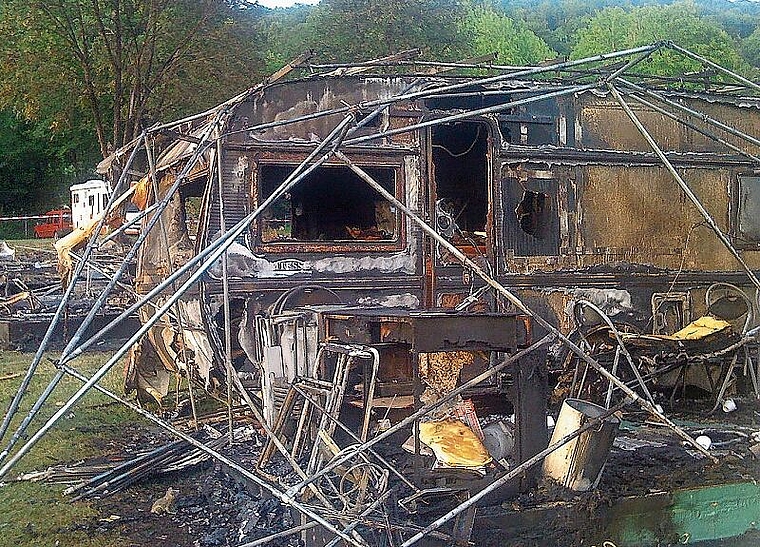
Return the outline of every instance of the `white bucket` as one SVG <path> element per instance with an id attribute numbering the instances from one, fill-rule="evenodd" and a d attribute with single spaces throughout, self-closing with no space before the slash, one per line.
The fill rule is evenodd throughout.
<path id="1" fill-rule="evenodd" d="M 620 420 L 613 415 L 606 418 L 597 426 L 586 431 L 547 456 L 543 464 L 543 475 L 552 478 L 564 486 L 576 491 L 587 491 L 596 487 L 601 477 L 602 472 L 617 432 Z M 590 419 L 598 417 L 606 411 L 604 407 L 578 399 L 566 399 L 560 411 L 550 444 L 557 442 L 586 424 Z"/>

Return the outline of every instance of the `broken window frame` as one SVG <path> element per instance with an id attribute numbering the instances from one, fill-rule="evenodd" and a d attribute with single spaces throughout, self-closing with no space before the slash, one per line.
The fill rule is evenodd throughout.
<path id="1" fill-rule="evenodd" d="M 742 212 L 743 208 L 742 201 L 742 183 L 743 179 L 756 179 L 757 189 L 757 197 L 755 198 L 758 202 L 757 208 L 760 208 L 760 174 L 753 172 L 737 172 L 731 185 L 731 195 L 729 211 L 729 226 L 732 242 L 737 249 L 754 250 L 760 249 L 760 225 L 756 229 L 758 234 L 756 239 L 749 237 L 742 230 Z"/>
<path id="2" fill-rule="evenodd" d="M 263 218 L 258 219 L 251 225 L 250 232 L 255 248 L 265 252 L 279 253 L 294 252 L 368 252 L 379 251 L 383 252 L 404 250 L 407 242 L 407 224 L 400 210 L 395 210 L 393 214 L 395 220 L 394 239 L 379 239 L 300 240 L 265 241 L 263 237 Z M 253 175 L 253 182 L 251 210 L 255 209 L 265 198 L 262 192 L 262 167 L 296 167 L 305 159 L 278 155 L 276 159 L 269 155 L 254 159 L 255 167 Z M 395 198 L 405 204 L 405 189 L 404 164 L 400 161 L 389 161 L 385 159 L 365 158 L 352 159 L 358 166 L 369 169 L 386 169 L 392 172 Z M 349 169 L 346 165 L 340 162 L 325 162 L 319 169 Z M 379 200 L 384 200 L 378 195 Z"/>
<path id="3" fill-rule="evenodd" d="M 531 259 L 562 256 L 564 248 L 567 244 L 565 235 L 562 231 L 562 211 L 564 206 L 561 189 L 563 173 L 555 169 L 547 169 L 540 164 L 513 163 L 503 159 L 499 169 L 500 206 L 504 208 L 501 215 L 502 224 L 498 229 L 505 252 L 514 257 Z M 517 209 L 526 197 L 526 192 L 548 195 L 550 208 L 546 210 L 551 231 L 549 238 L 540 238 L 524 230 L 517 214 Z M 509 200 L 511 187 L 520 186 L 522 190 L 521 197 Z M 552 176 L 537 176 L 541 171 L 552 171 Z M 509 229 L 520 230 L 510 235 Z"/>

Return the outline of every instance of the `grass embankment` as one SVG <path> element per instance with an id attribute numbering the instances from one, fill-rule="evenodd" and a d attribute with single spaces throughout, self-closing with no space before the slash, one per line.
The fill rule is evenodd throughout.
<path id="1" fill-rule="evenodd" d="M 92 389 L 17 465 L 4 480 L 5 484 L 0 489 L 0 546 L 111 547 L 129 544 L 114 531 L 93 536 L 80 528 L 81 523 L 98 520 L 98 513 L 85 502 L 72 503 L 62 495 L 64 485 L 13 481 L 19 473 L 45 469 L 54 464 L 77 461 L 101 454 L 108 449 L 108 442 L 121 436 L 121 425 L 140 421 L 136 414 Z M 4 415 L 23 377 L 4 378 L 27 370 L 33 355 L 0 350 L 0 417 Z M 8 434 L 1 444 L 4 449 L 10 435 L 55 373 L 55 369 L 47 360 L 43 360 Z M 50 397 L 39 418 L 32 425 L 29 431 L 30 435 L 65 402 L 82 385 L 78 380 L 66 377 Z M 90 376 L 110 355 L 106 353 L 92 352 L 76 360 L 73 365 L 84 374 Z M 121 393 L 121 367 L 115 367 L 101 383 L 116 393 Z"/>

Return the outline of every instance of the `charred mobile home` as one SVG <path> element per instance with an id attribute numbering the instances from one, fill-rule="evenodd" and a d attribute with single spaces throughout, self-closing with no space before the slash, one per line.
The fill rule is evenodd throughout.
<path id="1" fill-rule="evenodd" d="M 294 457 L 310 455 L 307 474 L 317 471 L 321 457 L 303 447 L 305 433 L 286 422 L 310 394 L 354 426 L 363 442 L 382 416 L 403 417 L 489 370 L 502 358 L 532 345 L 548 327 L 535 322 L 531 310 L 565 334 L 584 329 L 583 314 L 609 316 L 621 330 L 658 335 L 676 334 L 720 300 L 739 334 L 753 327 L 757 280 L 750 271 L 760 265 L 760 177 L 755 173 L 760 114 L 751 86 L 688 80 L 675 87 L 665 79 L 626 79 L 637 58 L 627 63 L 556 78 L 532 78 L 532 69 L 488 78 L 450 76 L 440 67 L 427 75 L 369 75 L 365 67 L 329 67 L 317 76 L 270 83 L 234 100 L 199 124 L 177 129 L 189 135 L 168 147 L 141 186 L 145 208 L 159 202 L 180 182 L 160 221 L 166 229 L 150 231 L 139 256 L 136 289 L 144 295 L 192 257 L 238 227 L 225 257 L 212 264 L 196 288 L 176 302 L 176 321 L 157 323 L 132 356 L 129 385 L 160 399 L 167 391 L 171 372 L 180 366 L 212 390 L 228 381 L 223 357 L 261 395 L 264 417 Z M 478 414 L 516 414 L 512 442 L 514 463 L 522 463 L 545 447 L 546 381 L 543 352 L 534 350 L 506 375 L 495 375 L 462 393 Z M 713 372 L 684 368 L 656 379 L 666 386 L 706 385 L 718 404 L 730 375 L 723 363 Z M 188 172 L 188 158 L 198 152 L 204 134 L 215 140 Z M 517 294 L 517 303 L 494 288 L 487 278 Z M 404 472 L 425 483 L 417 462 Z M 534 483 L 529 475 L 511 489 L 524 489 Z M 654 403 L 642 380 L 639 391 Z M 313 435 L 308 444 L 330 443 Z M 674 364 L 656 361 L 671 373 Z M 318 430 L 331 423 L 322 417 Z"/>
<path id="2" fill-rule="evenodd" d="M 575 329 L 568 305 L 584 298 L 643 333 L 672 334 L 705 313 L 705 290 L 718 281 L 742 286 L 753 301 L 755 288 L 743 268 L 760 267 L 760 178 L 755 174 L 760 116 L 758 100 L 733 92 L 712 93 L 693 83 L 680 91 L 620 84 L 626 106 L 646 130 L 643 135 L 608 88 L 546 80 L 491 78 L 493 82 L 448 77 L 370 76 L 348 70 L 265 86 L 229 105 L 225 123 L 215 130 L 222 136 L 185 179 L 161 218 L 166 231 L 151 231 L 141 252 L 136 287 L 144 295 L 180 265 L 265 203 L 322 142 L 327 144 L 295 185 L 264 208 L 236 237 L 227 254 L 225 286 L 222 260 L 211 268 L 194 294 L 179 301 L 187 328 L 181 348 L 192 348 L 195 371 L 208 386 L 223 369 L 215 356 L 224 355 L 224 302 L 227 294 L 232 322 L 231 344 L 236 368 L 261 363 L 272 326 L 257 321 L 306 305 L 343 305 L 364 308 L 445 309 L 516 312 L 513 304 L 481 289 L 487 285 L 446 248 L 423 232 L 402 210 L 363 180 L 368 177 L 504 286 L 515 289 L 524 301 L 564 332 Z M 158 201 L 177 179 L 200 134 L 211 126 L 200 126 L 186 140 L 173 145 L 156 166 L 158 197 L 145 185 L 147 206 Z M 735 258 L 669 171 L 674 168 L 745 263 Z M 177 326 L 167 325 L 151 332 L 150 340 L 174 363 L 177 353 L 170 348 Z M 313 337 L 303 342 L 313 355 L 318 332 L 305 329 Z M 656 142 L 668 164 L 651 148 L 648 137 Z M 716 135 L 728 124 L 737 135 Z"/>
<path id="3" fill-rule="evenodd" d="M 142 226 L 127 259 L 138 258 L 134 286 L 142 328 L 83 388 L 82 394 L 128 351 L 126 388 L 160 402 L 179 373 L 217 395 L 246 404 L 268 436 L 256 470 L 245 469 L 209 446 L 198 446 L 293 508 L 303 522 L 284 534 L 301 532 L 313 544 L 381 545 L 477 541 L 477 545 L 504 544 L 496 529 L 520 528 L 498 509 L 508 495 L 531 490 L 538 477 L 534 465 L 625 407 L 637 405 L 707 462 L 717 458 L 663 413 L 652 394 L 654 385 L 675 392 L 702 386 L 718 407 L 736 382 L 750 384 L 757 396 L 756 325 L 760 259 L 759 85 L 671 43 L 659 44 L 541 67 L 508 67 L 474 63 L 425 63 L 402 55 L 355 65 L 309 65 L 302 58 L 260 84 L 205 113 L 152 129 L 100 165 L 116 187 L 108 206 L 113 211 L 130 199 L 141 209 Z M 590 420 L 547 445 L 547 364 L 566 373 L 566 392 L 602 403 Z M 63 269 L 75 282 L 105 236 L 105 218 L 57 243 Z M 645 60 L 664 51 L 693 61 L 703 71 L 675 78 L 647 74 Z M 107 328 L 82 342 L 86 321 L 59 360 L 63 376 L 71 359 L 107 333 Z M 287 487 L 273 481 L 268 465 L 277 457 L 296 475 Z M 666 519 L 668 533 L 681 533 L 683 522 L 647 514 L 641 519 Z M 92 236 L 75 269 L 70 250 Z M 37 436 L 0 469 L 0 478 L 36 440 Z M 755 526 L 755 515 L 740 526 L 733 536 Z M 106 295 L 126 270 L 125 265 L 113 276 Z M 305 78 L 292 74 L 299 66 L 311 69 Z M 580 475 L 586 490 L 599 480 Z M 638 544 L 620 535 L 617 545 Z M 58 410 L 62 416 L 81 394 Z M 378 520 L 378 509 L 392 507 Z"/>

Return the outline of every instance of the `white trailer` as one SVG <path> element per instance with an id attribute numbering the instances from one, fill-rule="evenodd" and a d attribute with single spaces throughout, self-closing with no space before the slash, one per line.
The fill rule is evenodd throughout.
<path id="1" fill-rule="evenodd" d="M 104 181 L 95 179 L 71 186 L 71 208 L 73 225 L 75 229 L 86 225 L 106 208 L 109 199 L 110 189 L 109 185 Z"/>

